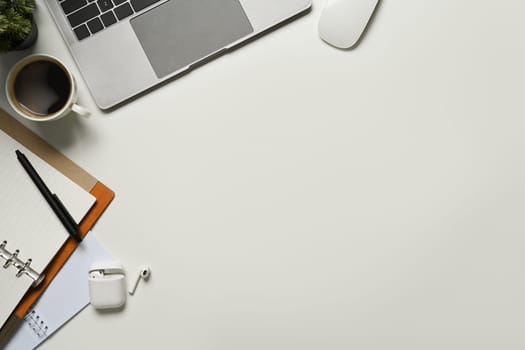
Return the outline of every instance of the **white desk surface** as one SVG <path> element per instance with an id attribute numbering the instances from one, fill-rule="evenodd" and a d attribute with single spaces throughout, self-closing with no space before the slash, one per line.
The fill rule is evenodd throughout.
<path id="1" fill-rule="evenodd" d="M 55 123 L 29 126 L 116 191 L 117 197 L 94 230 L 102 243 L 134 273 L 139 264 L 150 263 L 153 273 L 149 284 L 141 284 L 123 312 L 103 315 L 89 307 L 50 340 L 41 349 L 196 349 L 200 350 L 337 349 L 523 349 L 525 345 L 525 82 L 525 3 L 521 0 L 426 0 L 383 1 L 366 37 L 357 50 L 345 52 L 325 46 L 317 36 L 317 23 L 324 1 L 316 0 L 312 13 L 239 49 L 108 114 L 97 110 L 80 78 L 80 101 L 94 111 L 94 118 L 86 120 L 72 116 Z M 78 73 L 46 9 L 40 4 L 36 16 L 41 34 L 33 51 L 58 55 Z M 27 52 L 2 56 L 2 81 L 7 67 Z"/>

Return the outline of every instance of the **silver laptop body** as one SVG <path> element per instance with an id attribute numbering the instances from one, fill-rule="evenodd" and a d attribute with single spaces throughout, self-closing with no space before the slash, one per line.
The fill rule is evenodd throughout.
<path id="1" fill-rule="evenodd" d="M 98 106 L 103 109 L 108 109 L 164 81 L 187 71 L 249 39 L 310 8 L 312 0 L 166 0 L 86 0 L 45 0 Z"/>

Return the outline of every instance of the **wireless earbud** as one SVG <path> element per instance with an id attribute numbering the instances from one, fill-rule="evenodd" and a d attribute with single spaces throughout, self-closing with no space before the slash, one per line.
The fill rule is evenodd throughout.
<path id="1" fill-rule="evenodd" d="M 139 271 L 139 273 L 134 283 L 132 288 L 128 291 L 130 295 L 134 295 L 140 280 L 142 279 L 146 280 L 150 277 L 151 271 L 149 267 L 150 266 L 142 266 Z"/>

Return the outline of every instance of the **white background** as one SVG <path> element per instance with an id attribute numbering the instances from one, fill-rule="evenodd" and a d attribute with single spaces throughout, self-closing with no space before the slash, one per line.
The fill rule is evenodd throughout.
<path id="1" fill-rule="evenodd" d="M 45 344 L 41 349 L 302 349 L 523 349 L 525 345 L 525 219 L 525 66 L 525 3 L 521 0 L 402 0 L 382 2 L 364 40 L 355 51 L 340 51 L 323 44 L 317 36 L 317 23 L 325 1 L 315 1 L 312 13 L 264 37 L 108 114 L 97 110 L 46 8 L 41 3 L 36 15 L 41 35 L 33 50 L 1 57 L 1 78 L 17 59 L 31 52 L 51 53 L 66 61 L 80 79 L 80 101 L 94 112 L 94 118 L 86 120 L 71 116 L 56 123 L 26 124 L 117 192 L 117 197 L 95 228 L 97 237 L 133 274 L 140 263 L 152 265 L 152 280 L 141 286 L 121 313 L 101 314 L 89 307 Z"/>

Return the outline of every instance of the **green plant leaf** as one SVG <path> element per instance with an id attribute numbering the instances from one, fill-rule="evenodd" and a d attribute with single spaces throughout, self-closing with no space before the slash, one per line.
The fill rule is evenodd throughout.
<path id="1" fill-rule="evenodd" d="M 9 23 L 4 14 L 0 15 L 0 34 L 4 33 L 7 30 Z"/>
<path id="2" fill-rule="evenodd" d="M 33 0 L 15 0 L 11 3 L 16 12 L 25 17 L 30 17 L 33 12 L 35 8 L 35 1 Z"/>
<path id="3" fill-rule="evenodd" d="M 0 0 L 0 52 L 4 52 L 15 47 L 28 37 L 32 29 L 31 17 L 35 7 L 35 0 Z"/>

